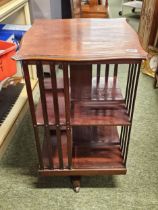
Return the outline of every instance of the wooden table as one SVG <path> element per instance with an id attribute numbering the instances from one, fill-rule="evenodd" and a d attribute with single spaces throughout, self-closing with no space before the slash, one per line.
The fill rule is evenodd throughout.
<path id="1" fill-rule="evenodd" d="M 37 20 L 24 37 L 20 51 L 16 54 L 15 58 L 22 61 L 29 100 L 39 161 L 39 174 L 43 176 L 71 176 L 74 190 L 78 192 L 80 185 L 79 176 L 105 175 L 116 174 L 126 174 L 126 165 L 135 100 L 140 69 L 141 61 L 146 58 L 146 54 L 140 45 L 137 35 L 127 23 L 125 19 L 72 19 L 70 20 Z M 35 110 L 30 84 L 30 77 L 28 71 L 28 66 L 33 64 L 36 65 L 41 99 Z M 123 65 L 128 69 L 127 85 L 123 95 L 118 84 L 118 75 Z M 43 65 L 48 65 L 50 69 L 50 78 L 45 78 L 43 74 Z M 60 64 L 62 67 L 61 73 L 55 70 L 55 64 Z M 100 68 L 101 64 L 105 65 L 105 69 L 101 72 Z M 43 135 L 38 132 L 43 128 L 44 130 Z M 98 65 L 95 70 L 93 64 Z M 121 132 L 118 132 L 118 127 L 120 127 Z"/>

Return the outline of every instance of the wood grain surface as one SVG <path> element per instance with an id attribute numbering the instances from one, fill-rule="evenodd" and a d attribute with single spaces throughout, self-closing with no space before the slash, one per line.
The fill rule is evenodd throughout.
<path id="1" fill-rule="evenodd" d="M 23 39 L 21 48 L 14 58 L 17 60 L 42 59 L 48 60 L 69 61 L 92 61 L 119 59 L 119 60 L 136 59 L 140 60 L 146 58 L 146 52 L 142 48 L 139 42 L 137 34 L 128 24 L 125 19 L 75 19 L 63 20 L 36 20 L 32 28 L 25 34 Z"/>
<path id="2" fill-rule="evenodd" d="M 71 124 L 74 125 L 87 125 L 85 126 L 92 125 L 130 125 L 129 116 L 128 116 L 123 97 L 119 88 L 117 85 L 113 87 L 112 84 L 112 78 L 108 80 L 107 91 L 99 89 L 101 92 L 98 92 L 94 84 L 92 82 L 92 92 L 89 91 L 89 87 L 85 94 L 83 93 L 84 98 L 82 98 L 83 101 L 79 101 L 74 98 L 74 103 L 72 99 L 71 118 Z M 53 103 L 52 92 L 48 91 L 50 86 L 48 80 L 46 82 L 47 93 L 46 91 L 46 97 L 49 125 L 55 125 L 54 110 L 52 105 Z M 60 122 L 61 125 L 65 125 L 66 121 L 65 116 L 65 103 L 64 96 L 62 90 L 62 86 L 63 84 L 58 82 L 58 86 L 59 90 L 58 94 Z M 43 125 L 44 123 L 43 117 L 42 106 L 40 102 L 37 106 L 36 113 L 38 125 Z M 81 98 L 79 92 L 74 92 L 74 94 L 78 95 L 80 100 Z M 104 95 L 99 95 L 103 91 Z"/>
<path id="3" fill-rule="evenodd" d="M 119 138 L 118 133 L 116 127 L 108 127 L 104 126 L 104 127 L 77 127 L 73 127 L 73 131 L 75 128 L 75 134 L 78 129 L 77 135 L 74 135 L 73 152 L 72 156 L 73 162 L 73 169 L 106 169 L 110 171 L 112 169 L 124 169 L 125 167 L 123 161 L 119 144 Z M 57 169 L 59 168 L 59 163 L 57 145 L 57 141 L 55 131 L 52 131 L 51 136 L 51 142 L 53 150 L 53 155 L 52 157 L 54 161 L 54 168 Z M 64 165 L 64 169 L 68 168 L 67 151 L 67 143 L 65 131 L 62 131 L 62 146 Z M 43 146 L 43 156 L 44 164 L 45 168 L 49 168 L 48 156 L 48 152 L 47 148 L 46 141 L 44 141 Z M 93 138 L 88 138 L 93 135 Z M 70 173 L 71 175 L 71 170 Z"/>

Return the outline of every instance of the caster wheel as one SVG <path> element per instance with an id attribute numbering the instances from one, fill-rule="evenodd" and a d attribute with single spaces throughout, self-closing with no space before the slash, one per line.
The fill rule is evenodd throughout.
<path id="1" fill-rule="evenodd" d="M 122 15 L 122 11 L 119 11 L 118 15 L 119 14 L 121 17 Z"/>
<path id="2" fill-rule="evenodd" d="M 132 12 L 135 13 L 135 8 L 134 9 L 133 7 Z"/>
<path id="3" fill-rule="evenodd" d="M 79 193 L 80 189 L 80 187 L 75 187 L 73 188 L 74 192 Z"/>

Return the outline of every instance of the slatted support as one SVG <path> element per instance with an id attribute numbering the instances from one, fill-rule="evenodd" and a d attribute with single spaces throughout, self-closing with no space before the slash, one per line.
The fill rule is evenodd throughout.
<path id="1" fill-rule="evenodd" d="M 136 97 L 137 92 L 138 82 L 140 73 L 140 69 L 141 65 L 140 63 L 138 64 L 137 64 L 136 68 L 135 83 L 133 90 L 132 99 L 131 103 L 130 104 L 130 108 L 129 111 L 130 109 L 129 113 L 130 119 L 132 122 L 134 110 Z"/>
<path id="2" fill-rule="evenodd" d="M 70 117 L 70 106 L 69 89 L 69 80 L 68 69 L 68 65 L 69 64 L 65 63 L 63 65 L 63 74 L 64 86 L 64 90 L 65 106 L 66 123 L 66 127 L 67 143 L 68 159 L 68 168 L 71 169 L 72 167 L 72 136 L 71 134 L 72 130 L 71 132 Z"/>
<path id="3" fill-rule="evenodd" d="M 59 164 L 59 168 L 62 169 L 64 168 L 63 159 L 62 149 L 61 136 L 61 131 L 60 118 L 59 109 L 58 98 L 57 85 L 57 81 L 55 68 L 55 64 L 51 62 L 50 65 L 50 72 L 51 78 L 52 92 L 54 108 L 55 122 L 56 131 L 57 141 L 58 148 Z"/>
<path id="4" fill-rule="evenodd" d="M 105 71 L 105 88 L 107 88 L 108 81 L 109 75 L 109 64 L 106 64 Z"/>
<path id="5" fill-rule="evenodd" d="M 129 96 L 129 87 L 131 75 L 133 67 L 130 63 L 128 69 L 128 74 L 126 87 L 126 91 L 125 96 L 126 105 L 127 107 L 127 103 Z"/>
<path id="6" fill-rule="evenodd" d="M 131 101 L 132 100 L 132 96 L 134 85 L 135 80 L 136 68 L 137 67 L 136 64 L 133 64 L 132 66 L 130 79 L 129 83 L 130 81 L 129 86 L 129 87 L 127 99 L 127 107 L 128 113 L 129 113 Z"/>
<path id="7" fill-rule="evenodd" d="M 47 145 L 48 155 L 49 162 L 49 166 L 52 170 L 54 167 L 53 158 L 53 154 L 51 142 L 50 133 L 50 129 L 48 117 L 48 113 L 46 100 L 44 84 L 44 78 L 43 73 L 44 75 L 43 69 L 43 65 L 41 61 L 37 61 L 37 66 L 36 64 L 37 70 L 37 75 L 39 82 L 39 87 L 41 99 L 42 109 L 43 113 L 44 125 L 45 132 Z"/>
<path id="8" fill-rule="evenodd" d="M 42 157 L 42 153 L 40 143 L 38 131 L 37 127 L 37 123 L 36 119 L 34 103 L 33 99 L 31 86 L 30 79 L 29 71 L 28 67 L 28 63 L 25 61 L 22 62 L 24 75 L 26 86 L 28 97 L 28 98 L 30 109 L 32 120 L 33 125 L 34 129 L 35 140 L 36 144 L 37 151 L 40 167 L 40 169 L 44 169 L 44 165 Z"/>
<path id="9" fill-rule="evenodd" d="M 126 97 L 125 95 L 126 101 L 127 109 L 131 124 L 132 122 L 134 109 L 136 96 L 138 84 L 139 77 L 140 71 L 140 63 L 137 63 L 132 65 L 129 65 L 129 70 L 127 82 L 126 93 Z M 128 152 L 130 138 L 131 128 L 132 124 L 131 126 L 123 126 L 121 129 L 121 133 L 120 137 L 122 153 L 124 160 L 125 165 L 126 165 Z"/>
<path id="10" fill-rule="evenodd" d="M 100 76 L 101 72 L 101 64 L 97 64 L 97 69 L 96 74 L 97 72 L 96 76 L 97 80 L 96 81 L 97 83 L 96 85 L 97 87 L 100 81 L 100 78 L 101 74 Z"/>

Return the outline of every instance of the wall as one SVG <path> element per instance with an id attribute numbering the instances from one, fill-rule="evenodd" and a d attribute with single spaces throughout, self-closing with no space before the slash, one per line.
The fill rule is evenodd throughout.
<path id="1" fill-rule="evenodd" d="M 32 20 L 39 18 L 61 18 L 61 0 L 30 0 L 30 7 Z"/>
<path id="2" fill-rule="evenodd" d="M 51 10 L 51 17 L 54 18 L 61 18 L 62 16 L 61 1 L 62 0 L 50 0 Z"/>

